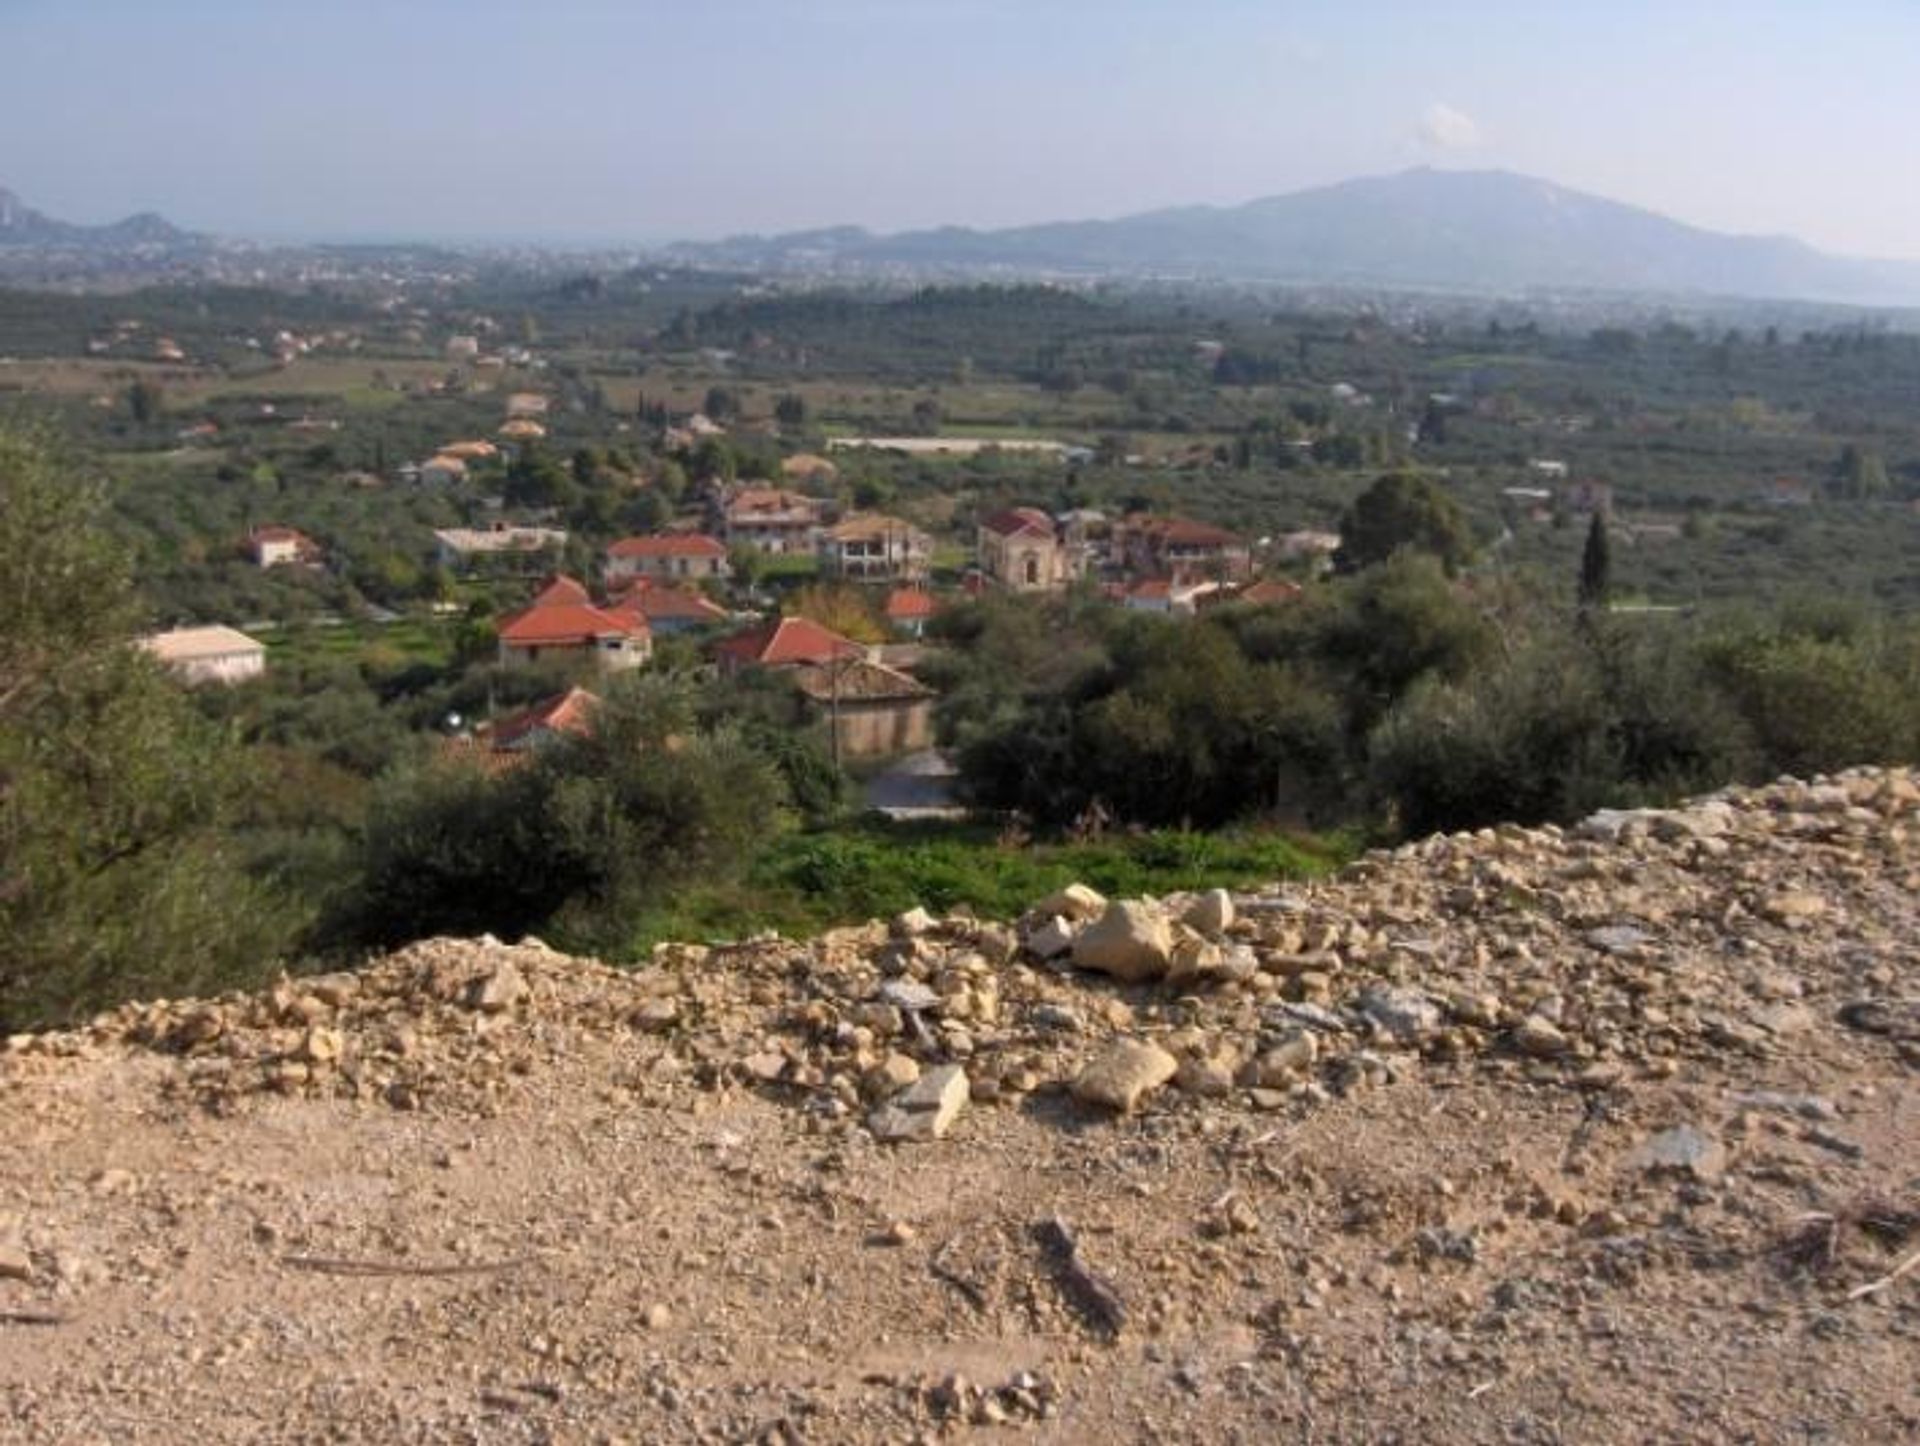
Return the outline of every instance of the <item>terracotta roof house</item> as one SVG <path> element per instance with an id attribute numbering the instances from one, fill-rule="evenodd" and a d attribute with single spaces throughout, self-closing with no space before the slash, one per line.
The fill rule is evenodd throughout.
<path id="1" fill-rule="evenodd" d="M 884 615 L 889 625 L 898 633 L 914 638 L 922 637 L 927 622 L 937 613 L 939 605 L 936 599 L 921 586 L 903 586 L 892 589 L 884 603 Z"/>
<path id="2" fill-rule="evenodd" d="M 846 757 L 875 757 L 921 750 L 931 746 L 933 691 L 905 673 L 862 657 L 824 664 L 805 664 L 793 670 L 793 681 L 801 693 L 827 716 L 837 754 Z"/>
<path id="3" fill-rule="evenodd" d="M 506 412 L 509 417 L 535 417 L 547 415 L 550 405 L 549 398 L 543 394 L 535 392 L 515 392 L 506 398 Z"/>
<path id="4" fill-rule="evenodd" d="M 1275 579 L 1261 579 L 1241 589 L 1233 598 L 1234 602 L 1255 606 L 1269 606 L 1285 604 L 1297 600 L 1303 593 L 1303 589 L 1298 583 Z"/>
<path id="5" fill-rule="evenodd" d="M 697 591 L 661 584 L 642 578 L 634 581 L 614 598 L 617 605 L 638 612 L 656 635 L 682 634 L 726 624 L 732 616 L 728 611 Z"/>
<path id="6" fill-rule="evenodd" d="M 642 666 L 652 655 L 652 632 L 644 616 L 624 605 L 601 607 L 572 598 L 579 585 L 568 579 L 556 579 L 527 607 L 503 617 L 498 626 L 499 659 L 502 664 L 532 663 L 559 655 L 590 659 L 605 672 Z"/>
<path id="7" fill-rule="evenodd" d="M 234 683 L 260 675 L 265 671 L 266 645 L 230 627 L 216 625 L 174 630 L 143 637 L 140 645 L 188 684 L 211 682 Z"/>
<path id="8" fill-rule="evenodd" d="M 439 449 L 438 456 L 456 458 L 468 462 L 488 459 L 498 455 L 499 449 L 494 443 L 481 439 L 458 441 L 444 445 Z"/>
<path id="9" fill-rule="evenodd" d="M 1080 574 L 1079 554 L 1066 546 L 1050 516 L 1035 508 L 1016 508 L 989 515 L 978 525 L 976 541 L 979 570 L 987 579 L 1005 589 L 1019 592 L 1052 591 L 1064 588 Z"/>
<path id="10" fill-rule="evenodd" d="M 1242 581 L 1251 575 L 1251 550 L 1245 539 L 1228 530 L 1186 518 L 1133 515 L 1122 523 L 1119 552 L 1127 568 L 1137 575 L 1184 580 Z"/>
<path id="11" fill-rule="evenodd" d="M 720 643 L 715 653 L 723 672 L 736 672 L 747 667 L 788 667 L 866 657 L 866 648 L 805 617 L 789 616 L 770 620 Z"/>
<path id="12" fill-rule="evenodd" d="M 504 423 L 498 430 L 498 435 L 511 440 L 520 441 L 541 439 L 547 435 L 547 428 L 542 424 L 529 418 L 515 417 Z"/>
<path id="13" fill-rule="evenodd" d="M 585 737 L 591 732 L 591 713 L 601 704 L 598 695 L 577 686 L 496 723 L 486 732 L 486 741 L 495 752 L 514 753 L 527 752 L 566 737 Z"/>
<path id="14" fill-rule="evenodd" d="M 729 547 L 740 546 L 775 555 L 814 553 L 821 521 L 821 507 L 813 498 L 783 489 L 743 488 L 724 498 L 720 508 L 721 537 Z"/>
<path id="15" fill-rule="evenodd" d="M 284 565 L 304 565 L 318 563 L 323 553 L 317 543 L 296 529 L 275 525 L 255 527 L 249 534 L 247 548 L 257 566 L 263 569 Z"/>
<path id="16" fill-rule="evenodd" d="M 729 575 L 727 547 L 717 539 L 704 533 L 664 533 L 625 538 L 609 545 L 604 572 L 610 584 L 639 577 L 674 580 L 723 578 Z"/>
<path id="17" fill-rule="evenodd" d="M 1172 583 L 1165 578 L 1149 578 L 1134 583 L 1126 587 L 1121 596 L 1122 605 L 1129 610 L 1170 614 L 1174 611 Z"/>
<path id="18" fill-rule="evenodd" d="M 818 553 L 823 574 L 855 581 L 914 581 L 925 577 L 930 567 L 932 541 L 928 534 L 899 519 L 873 513 L 856 513 L 819 532 Z"/>

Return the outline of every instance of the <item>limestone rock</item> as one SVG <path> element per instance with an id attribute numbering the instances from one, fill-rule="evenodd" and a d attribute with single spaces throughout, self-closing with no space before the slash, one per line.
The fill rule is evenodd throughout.
<path id="1" fill-rule="evenodd" d="M 1179 1066 L 1175 1057 L 1151 1042 L 1136 1040 L 1119 1040 L 1110 1045 L 1078 1075 L 1072 1086 L 1074 1096 L 1081 1101 L 1127 1113 L 1132 1112 L 1145 1097 L 1175 1077 Z"/>
<path id="2" fill-rule="evenodd" d="M 469 989 L 467 999 L 469 1006 L 486 1013 L 499 1013 L 510 1009 L 527 998 L 530 991 L 521 972 L 513 962 L 507 960 L 499 963 L 485 975 L 473 981 Z"/>
<path id="3" fill-rule="evenodd" d="M 1397 1043 L 1416 1044 L 1433 1035 L 1441 1025 L 1442 1013 L 1438 1005 L 1421 992 L 1401 988 L 1381 987 L 1367 990 L 1359 1000 L 1359 1009 L 1381 1032 Z"/>
<path id="4" fill-rule="evenodd" d="M 923 907 L 917 906 L 896 917 L 889 927 L 895 937 L 912 938 L 927 934 L 936 927 L 938 921 Z"/>
<path id="5" fill-rule="evenodd" d="M 1083 930 L 1074 943 L 1073 962 L 1080 968 L 1108 974 L 1129 983 L 1155 979 L 1167 973 L 1174 942 L 1170 923 L 1157 908 L 1138 902 L 1123 901 L 1110 904 L 1103 916 Z"/>
<path id="6" fill-rule="evenodd" d="M 0 1279 L 27 1281 L 33 1277 L 33 1268 L 29 1253 L 18 1240 L 0 1240 Z"/>
<path id="7" fill-rule="evenodd" d="M 1549 1020 L 1537 1015 L 1529 1015 L 1514 1029 L 1513 1044 L 1520 1053 L 1537 1058 L 1550 1058 L 1566 1053 L 1571 1046 L 1571 1042 L 1560 1028 Z"/>
<path id="8" fill-rule="evenodd" d="M 1035 912 L 1044 915 L 1060 916 L 1071 922 L 1083 922 L 1100 914 L 1108 906 L 1105 897 L 1089 887 L 1076 883 L 1064 887 L 1036 905 Z"/>
<path id="9" fill-rule="evenodd" d="M 922 1142 L 943 1138 L 967 1104 L 971 1093 L 967 1076 L 962 1066 L 949 1064 L 928 1071 L 910 1086 L 873 1112 L 869 1119 L 869 1126 L 877 1138 L 887 1142 Z"/>
<path id="10" fill-rule="evenodd" d="M 1672 1172 L 1686 1174 L 1702 1182 L 1716 1181 L 1724 1172 L 1727 1161 L 1726 1148 L 1715 1138 L 1691 1124 L 1684 1124 L 1661 1132 L 1645 1140 L 1627 1158 L 1631 1167 L 1651 1172 Z"/>
<path id="11" fill-rule="evenodd" d="M 1042 961 L 1054 959 L 1070 950 L 1074 943 L 1074 933 L 1072 925 L 1063 916 L 1053 915 L 1028 935 L 1027 947 L 1034 956 Z"/>
<path id="12" fill-rule="evenodd" d="M 1207 938 L 1217 939 L 1231 927 L 1236 916 L 1231 894 L 1225 888 L 1215 888 L 1202 894 L 1187 908 L 1182 917 L 1188 926 Z"/>

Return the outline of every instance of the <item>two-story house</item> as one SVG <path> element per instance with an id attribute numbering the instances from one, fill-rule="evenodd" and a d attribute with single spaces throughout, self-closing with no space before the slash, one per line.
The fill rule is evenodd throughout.
<path id="1" fill-rule="evenodd" d="M 724 579 L 729 573 L 727 548 L 720 540 L 704 533 L 667 533 L 626 538 L 609 545 L 604 572 L 610 586 L 637 578 L 678 582 Z"/>
<path id="2" fill-rule="evenodd" d="M 720 505 L 720 534 L 728 548 L 741 547 L 772 555 L 805 555 L 815 552 L 821 523 L 821 506 L 814 498 L 780 488 L 741 488 L 725 496 Z"/>
<path id="3" fill-rule="evenodd" d="M 872 513 L 855 513 L 820 531 L 817 547 L 822 574 L 851 581 L 901 582 L 925 579 L 931 566 L 932 540 L 925 532 L 899 519 Z"/>

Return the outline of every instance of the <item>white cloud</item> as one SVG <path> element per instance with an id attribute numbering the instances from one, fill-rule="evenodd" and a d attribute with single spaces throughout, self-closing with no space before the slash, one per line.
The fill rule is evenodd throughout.
<path id="1" fill-rule="evenodd" d="M 1444 102 L 1435 101 L 1422 115 L 1418 130 L 1421 141 L 1429 148 L 1444 151 L 1459 151 L 1477 148 L 1483 141 L 1482 129 L 1473 118 L 1457 108 Z"/>

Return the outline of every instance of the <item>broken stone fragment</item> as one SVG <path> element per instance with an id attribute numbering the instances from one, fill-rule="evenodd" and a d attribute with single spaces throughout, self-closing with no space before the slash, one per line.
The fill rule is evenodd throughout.
<path id="1" fill-rule="evenodd" d="M 1200 934 L 1211 939 L 1217 939 L 1231 927 L 1236 916 L 1231 894 L 1225 888 L 1215 888 L 1202 894 L 1190 904 L 1183 915 L 1183 922 Z"/>
<path id="2" fill-rule="evenodd" d="M 1417 1044 L 1436 1032 L 1442 1023 L 1441 1009 L 1425 995 L 1412 990 L 1379 987 L 1367 990 L 1358 1001 L 1360 1011 L 1383 1034 L 1399 1044 Z"/>
<path id="3" fill-rule="evenodd" d="M 1827 910 L 1825 900 L 1819 895 L 1804 891 L 1789 890 L 1772 895 L 1762 903 L 1761 912 L 1776 923 L 1788 925 L 1806 921 L 1819 916 Z"/>
<path id="4" fill-rule="evenodd" d="M 1065 917 L 1055 915 L 1049 917 L 1029 934 L 1026 945 L 1034 956 L 1043 961 L 1058 957 L 1072 948 L 1074 941 L 1074 929 Z"/>
<path id="5" fill-rule="evenodd" d="M 1550 1021 L 1538 1015 L 1529 1015 L 1515 1028 L 1513 1038 L 1514 1046 L 1521 1054 L 1538 1058 L 1550 1058 L 1566 1053 L 1570 1047 L 1570 1041 L 1562 1030 Z"/>
<path id="6" fill-rule="evenodd" d="M 1110 1045 L 1073 1081 L 1073 1094 L 1080 1101 L 1126 1113 L 1132 1112 L 1145 1097 L 1173 1079 L 1178 1070 L 1178 1061 L 1164 1049 L 1147 1041 L 1121 1040 Z"/>
<path id="7" fill-rule="evenodd" d="M 1724 1173 L 1727 1161 L 1726 1149 L 1718 1140 L 1691 1124 L 1668 1129 L 1645 1140 L 1627 1157 L 1630 1167 L 1646 1171 L 1683 1173 L 1701 1182 L 1713 1182 Z"/>
<path id="8" fill-rule="evenodd" d="M 474 980 L 469 988 L 467 1001 L 470 1007 L 489 1013 L 504 1012 L 525 999 L 529 993 L 528 987 L 519 969 L 510 961 L 502 961 L 487 974 Z"/>
<path id="9" fill-rule="evenodd" d="M 937 920 L 923 907 L 917 906 L 895 917 L 889 929 L 894 936 L 905 938 L 917 937 L 931 932 L 937 926 Z"/>
<path id="10" fill-rule="evenodd" d="M 1060 916 L 1071 922 L 1081 922 L 1098 916 L 1107 906 L 1107 901 L 1103 895 L 1084 885 L 1076 883 L 1064 887 L 1036 905 L 1035 912 L 1042 915 Z"/>
<path id="11" fill-rule="evenodd" d="M 1158 978 L 1167 972 L 1173 948 L 1172 925 L 1157 908 L 1138 902 L 1121 901 L 1111 904 L 1097 921 L 1085 928 L 1074 942 L 1073 961 L 1080 968 L 1111 975 L 1126 982 L 1139 982 Z"/>
<path id="12" fill-rule="evenodd" d="M 886 1142 L 920 1142 L 943 1139 L 970 1099 L 970 1086 L 963 1067 L 951 1064 L 928 1071 L 910 1086 L 874 1111 L 869 1118 L 869 1126 L 876 1138 Z"/>
<path id="13" fill-rule="evenodd" d="M 879 990 L 878 1001 L 906 1011 L 924 1011 L 937 1008 L 941 1002 L 941 995 L 926 984 L 910 979 L 901 978 L 886 981 Z"/>

